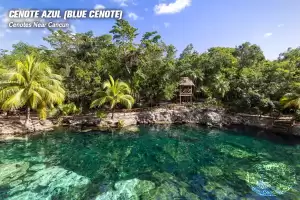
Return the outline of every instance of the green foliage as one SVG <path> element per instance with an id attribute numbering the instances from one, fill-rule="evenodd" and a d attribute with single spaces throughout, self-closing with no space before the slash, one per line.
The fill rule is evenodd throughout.
<path id="1" fill-rule="evenodd" d="M 214 98 L 210 97 L 208 97 L 203 104 L 205 107 L 213 107 L 220 106 L 223 104 L 221 102 Z"/>
<path id="2" fill-rule="evenodd" d="M 101 119 L 105 119 L 107 117 L 107 113 L 103 111 L 97 111 L 96 114 L 97 117 Z"/>
<path id="3" fill-rule="evenodd" d="M 53 107 L 57 104 L 61 104 L 64 100 L 65 96 L 65 92 L 61 85 L 62 77 L 59 75 L 53 73 L 50 67 L 46 64 L 42 62 L 37 61 L 35 57 L 27 55 L 25 61 L 16 60 L 16 66 L 12 69 L 7 72 L 3 75 L 3 79 L 0 83 L 0 102 L 2 102 L 2 109 L 5 110 L 18 109 L 23 107 L 27 107 L 27 121 L 29 118 L 29 113 L 30 109 L 37 110 L 41 119 L 45 119 L 47 114 L 46 113 L 47 108 Z"/>
<path id="4" fill-rule="evenodd" d="M 124 127 L 125 123 L 124 120 L 118 120 L 117 127 L 118 128 L 120 129 Z"/>
<path id="5" fill-rule="evenodd" d="M 78 108 L 77 107 L 74 103 L 70 103 L 68 104 L 63 104 L 59 106 L 59 108 L 64 116 L 77 114 L 80 113 L 80 109 Z"/>
<path id="6" fill-rule="evenodd" d="M 283 106 L 284 104 L 284 108 L 289 108 L 300 109 L 300 94 L 290 93 L 285 94 L 280 100 L 280 102 Z"/>
<path id="7" fill-rule="evenodd" d="M 194 100 L 199 101 L 207 97 L 205 105 L 225 106 L 240 112 L 268 113 L 274 109 L 281 110 L 285 108 L 299 109 L 300 67 L 300 48 L 291 48 L 280 54 L 277 60 L 267 61 L 261 48 L 257 45 L 246 42 L 233 48 L 223 47 L 213 47 L 202 53 L 197 52 L 192 44 L 187 45 L 185 49 L 176 57 L 178 53 L 174 46 L 165 43 L 157 31 L 146 32 L 139 36 L 139 30 L 125 20 L 117 20 L 109 33 L 97 36 L 91 31 L 84 33 L 73 33 L 69 31 L 57 30 L 50 30 L 51 34 L 43 39 L 51 45 L 51 50 L 43 46 L 37 47 L 21 42 L 13 45 L 11 53 L 5 50 L 0 50 L 0 82 L 8 79 L 2 75 L 15 69 L 15 61 L 18 60 L 22 63 L 27 63 L 27 59 L 24 55 L 30 54 L 42 60 L 43 65 L 47 66 L 53 73 L 61 76 L 56 82 L 61 82 L 64 86 L 65 92 L 64 96 L 67 102 L 72 102 L 84 112 L 90 108 L 91 104 L 95 107 L 109 103 L 112 110 L 118 105 L 122 104 L 126 107 L 131 108 L 134 102 L 141 107 L 152 105 L 156 105 L 161 101 L 167 101 L 178 102 L 178 85 L 181 77 L 188 77 L 195 83 Z M 46 118 L 47 110 L 52 109 L 51 103 L 45 102 L 35 105 L 38 98 L 31 98 L 34 104 L 29 107 L 38 111 L 41 118 Z M 127 86 L 115 86 L 102 88 L 104 82 L 110 74 L 117 79 L 123 80 Z M 1 96 L 0 103 L 4 109 L 17 109 L 25 106 L 24 100 L 12 105 L 8 108 L 7 104 L 8 96 Z M 112 84 L 111 79 L 104 84 Z"/>
<path id="8" fill-rule="evenodd" d="M 131 109 L 134 103 L 134 98 L 130 95 L 131 91 L 130 87 L 124 82 L 117 80 L 115 81 L 112 76 L 109 76 L 109 80 L 104 82 L 103 85 L 103 90 L 99 91 L 94 95 L 99 98 L 95 100 L 91 103 L 91 108 L 102 106 L 103 104 L 108 103 L 110 104 L 110 109 L 113 110 L 117 104 L 121 104 L 125 106 L 127 109 Z M 113 119 L 113 114 L 112 117 Z"/>
<path id="9" fill-rule="evenodd" d="M 74 103 L 71 103 L 67 104 L 62 104 L 58 106 L 57 107 L 50 110 L 49 113 L 50 116 L 66 116 L 79 114 L 81 111 L 81 109 L 77 108 L 77 107 Z"/>

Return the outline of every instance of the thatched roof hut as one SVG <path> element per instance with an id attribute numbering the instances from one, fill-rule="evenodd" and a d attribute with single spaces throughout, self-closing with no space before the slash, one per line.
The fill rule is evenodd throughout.
<path id="1" fill-rule="evenodd" d="M 187 77 L 182 77 L 180 81 L 180 84 L 178 85 L 183 86 L 195 86 L 192 80 L 191 80 Z"/>

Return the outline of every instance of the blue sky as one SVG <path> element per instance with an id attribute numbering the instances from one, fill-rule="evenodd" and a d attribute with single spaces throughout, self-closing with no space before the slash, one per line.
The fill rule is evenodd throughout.
<path id="1" fill-rule="evenodd" d="M 131 24 L 138 28 L 140 33 L 156 30 L 160 33 L 166 43 L 175 45 L 180 53 L 187 44 L 192 43 L 197 51 L 202 52 L 211 47 L 218 46 L 234 47 L 246 41 L 260 45 L 265 54 L 268 59 L 276 59 L 278 55 L 289 47 L 300 47 L 300 0 L 8 0 L 0 0 L 0 49 L 11 49 L 11 45 L 18 41 L 22 41 L 35 45 L 43 45 L 47 44 L 41 39 L 48 34 L 44 29 L 10 29 L 5 26 L 6 18 L 5 13 L 10 9 L 16 8 L 55 9 L 92 9 L 96 6 L 111 9 L 122 9 L 125 15 L 124 18 L 130 21 Z M 73 28 L 76 32 L 83 32 L 91 30 L 97 35 L 108 33 L 114 23 L 113 19 L 95 19 L 91 20 L 85 19 L 83 20 L 71 21 Z"/>

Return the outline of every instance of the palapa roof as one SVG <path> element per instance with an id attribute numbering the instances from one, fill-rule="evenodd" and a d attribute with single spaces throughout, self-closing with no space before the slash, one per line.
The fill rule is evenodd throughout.
<path id="1" fill-rule="evenodd" d="M 187 77 L 182 77 L 180 81 L 180 86 L 194 86 L 194 84 L 192 80 L 191 80 Z"/>

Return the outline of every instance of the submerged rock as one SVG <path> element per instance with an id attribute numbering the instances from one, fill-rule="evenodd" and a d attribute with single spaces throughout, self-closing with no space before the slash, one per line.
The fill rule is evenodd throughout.
<path id="1" fill-rule="evenodd" d="M 217 200 L 232 199 L 238 199 L 238 197 L 234 190 L 230 187 L 226 185 L 222 185 L 216 182 L 210 181 L 208 181 L 204 188 L 207 192 L 209 192 L 216 198 L 213 198 Z"/>
<path id="2" fill-rule="evenodd" d="M 32 166 L 28 169 L 32 171 L 37 171 L 42 170 L 46 168 L 46 165 L 44 164 L 37 164 Z"/>
<path id="3" fill-rule="evenodd" d="M 164 173 L 154 172 L 153 177 L 158 180 L 157 181 L 161 183 L 160 185 L 146 194 L 144 194 L 142 199 L 161 200 L 181 199 L 192 200 L 198 200 L 199 198 L 197 195 L 189 191 L 187 188 L 189 188 L 189 184 L 186 183 L 178 180 L 177 178 L 172 175 L 168 173 Z"/>
<path id="4" fill-rule="evenodd" d="M 30 183 L 27 188 L 32 191 L 36 191 L 43 187 L 47 189 L 41 189 L 40 194 L 50 194 L 54 196 L 62 196 L 67 199 L 80 199 L 90 181 L 88 178 L 79 175 L 73 172 L 55 166 L 53 167 L 47 168 L 43 170 L 39 171 L 32 176 L 27 179 Z"/>
<path id="5" fill-rule="evenodd" d="M 4 186 L 7 185 L 12 182 L 25 175 L 27 170 L 29 167 L 29 163 L 27 162 L 19 162 L 17 163 L 12 163 L 4 164 L 0 164 L 0 186 Z"/>
<path id="6" fill-rule="evenodd" d="M 165 182 L 155 189 L 144 195 L 142 199 L 164 200 L 182 199 L 189 200 L 199 200 L 198 196 L 195 194 L 188 192 L 186 188 L 177 186 L 176 183 L 169 182 Z"/>
<path id="7" fill-rule="evenodd" d="M 121 130 L 128 132 L 134 133 L 138 133 L 140 130 L 138 126 L 127 126 L 125 127 Z"/>
<path id="8" fill-rule="evenodd" d="M 233 157 L 238 158 L 247 158 L 253 156 L 253 154 L 241 149 L 237 148 L 233 147 L 235 146 L 227 145 L 221 145 L 217 146 L 217 149 L 221 152 L 225 154 L 230 155 Z"/>
<path id="9" fill-rule="evenodd" d="M 40 195 L 37 193 L 29 191 L 25 191 L 27 192 L 23 192 L 16 195 L 7 199 L 8 200 L 51 200 L 51 196 L 46 196 Z"/>
<path id="10" fill-rule="evenodd" d="M 108 191 L 98 196 L 95 200 L 118 200 L 122 199 L 135 200 L 143 199 L 160 200 L 186 199 L 187 200 L 199 200 L 197 195 L 187 190 L 188 186 L 186 183 L 179 181 L 174 177 L 171 174 L 154 172 L 153 176 L 161 184 L 155 188 L 156 184 L 150 181 L 135 179 L 124 181 L 117 182 L 115 185 L 115 190 Z"/>
<path id="11" fill-rule="evenodd" d="M 294 169 L 290 167 L 283 163 L 264 162 L 259 164 L 255 165 L 248 171 L 236 171 L 236 173 L 240 179 L 246 181 L 250 188 L 256 193 L 261 196 L 274 196 L 281 195 L 289 191 L 296 183 L 296 179 Z"/>
<path id="12" fill-rule="evenodd" d="M 141 195 L 147 193 L 151 190 L 155 188 L 155 184 L 154 183 L 149 181 L 141 180 L 135 178 L 135 179 L 117 182 L 115 185 L 115 190 L 106 192 L 105 193 L 98 196 L 95 200 L 117 200 L 122 199 L 139 200 Z"/>
<path id="13" fill-rule="evenodd" d="M 200 168 L 200 172 L 201 172 L 207 177 L 211 177 L 222 176 L 223 174 L 223 173 L 222 169 L 219 168 L 215 166 L 207 166 L 209 167 L 204 167 Z"/>
<path id="14" fill-rule="evenodd" d="M 42 164 L 31 166 L 30 170 L 40 170 L 33 174 L 29 174 L 22 179 L 10 183 L 10 189 L 7 194 L 11 196 L 8 199 L 12 200 L 17 199 L 27 200 L 62 199 L 82 199 L 88 186 L 90 182 L 88 178 L 81 176 L 75 173 L 56 166 L 46 168 Z M 21 177 L 25 174 L 27 169 L 29 168 L 29 164 L 18 165 L 22 166 L 18 171 L 12 167 L 15 165 L 9 166 L 14 169 L 14 173 L 6 173 L 8 174 L 6 179 L 1 179 L 11 181 Z M 13 179 L 9 175 L 14 174 Z"/>

